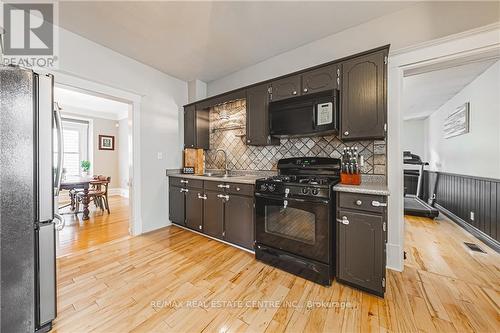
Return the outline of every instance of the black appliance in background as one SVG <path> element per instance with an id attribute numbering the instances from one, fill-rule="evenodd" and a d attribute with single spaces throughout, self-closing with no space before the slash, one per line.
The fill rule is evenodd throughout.
<path id="1" fill-rule="evenodd" d="M 404 170 L 404 175 L 406 187 L 415 184 L 415 178 L 416 180 L 416 188 L 414 188 L 414 193 L 409 193 L 407 188 L 405 188 L 404 197 L 404 213 L 408 215 L 425 217 L 433 219 L 439 216 L 439 210 L 434 207 L 430 204 L 421 199 L 423 181 L 424 169 L 429 163 L 421 161 L 421 157 L 406 150 L 403 154 L 403 163 L 407 165 L 414 165 L 419 167 L 419 170 L 409 169 Z M 413 188 L 409 190 L 412 192 Z"/>
<path id="2" fill-rule="evenodd" d="M 40 75 L 30 70 L 0 66 L 0 200 L 0 253 L 1 275 L 0 297 L 1 303 L 1 332 L 45 332 L 51 329 L 52 323 L 56 316 L 56 275 L 55 242 L 56 222 L 62 220 L 54 211 L 55 196 L 58 191 L 62 167 L 62 135 L 58 110 L 53 111 L 53 76 Z"/>
<path id="3" fill-rule="evenodd" d="M 257 180 L 255 193 L 256 207 L 256 234 L 255 255 L 257 259 L 276 267 L 323 285 L 330 285 L 335 275 L 335 249 L 333 245 L 335 226 L 333 222 L 335 215 L 335 194 L 332 187 L 339 182 L 340 160 L 333 158 L 311 157 L 309 158 L 293 158 L 281 159 L 278 163 L 278 176 Z"/>
<path id="4" fill-rule="evenodd" d="M 269 105 L 270 135 L 280 137 L 295 136 L 313 136 L 331 134 L 338 134 L 339 94 L 338 90 L 334 89 L 329 91 L 272 102 Z"/>

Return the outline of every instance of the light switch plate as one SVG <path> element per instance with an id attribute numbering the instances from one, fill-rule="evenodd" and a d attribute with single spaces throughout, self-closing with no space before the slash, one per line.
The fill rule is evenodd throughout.
<path id="1" fill-rule="evenodd" d="M 158 152 L 157 154 L 157 158 L 158 160 L 162 160 L 163 158 L 163 153 L 162 152 Z"/>

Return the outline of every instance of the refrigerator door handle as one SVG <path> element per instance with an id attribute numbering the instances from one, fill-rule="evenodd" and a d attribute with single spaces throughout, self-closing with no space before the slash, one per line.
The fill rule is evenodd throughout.
<path id="1" fill-rule="evenodd" d="M 38 186 L 37 196 L 38 208 L 38 222 L 52 221 L 54 217 L 54 178 L 53 153 L 53 77 L 44 75 L 36 75 L 37 79 L 38 93 L 35 97 L 37 102 L 36 105 L 36 131 L 35 146 L 37 159 L 36 163 Z"/>
<path id="2" fill-rule="evenodd" d="M 57 135 L 58 151 L 58 155 L 57 166 L 55 176 L 55 182 L 54 195 L 57 196 L 59 195 L 60 187 L 62 179 L 62 175 L 64 160 L 64 150 L 63 133 L 62 122 L 60 113 L 61 109 L 58 104 L 54 101 L 54 122 L 56 130 Z"/>

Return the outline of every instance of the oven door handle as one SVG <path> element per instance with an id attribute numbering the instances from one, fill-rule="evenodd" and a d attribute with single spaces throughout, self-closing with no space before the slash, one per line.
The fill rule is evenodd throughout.
<path id="1" fill-rule="evenodd" d="M 255 196 L 261 198 L 267 199 L 271 199 L 285 201 L 305 202 L 329 204 L 329 201 L 327 200 L 318 199 L 314 198 L 308 199 L 297 198 L 276 196 L 269 195 L 265 195 L 260 193 L 255 193 Z"/>

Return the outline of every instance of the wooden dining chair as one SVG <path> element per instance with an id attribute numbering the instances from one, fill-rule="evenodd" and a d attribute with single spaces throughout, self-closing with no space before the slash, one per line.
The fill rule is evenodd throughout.
<path id="1" fill-rule="evenodd" d="M 111 179 L 112 178 L 100 175 L 98 176 L 94 176 L 94 179 L 90 183 L 92 186 L 88 193 L 89 199 L 94 202 L 94 204 L 102 210 L 106 209 L 109 215 L 110 213 L 109 203 L 108 196 L 108 190 Z M 81 192 L 76 192 L 76 211 L 79 212 L 79 204 L 80 204 L 85 193 Z"/>

